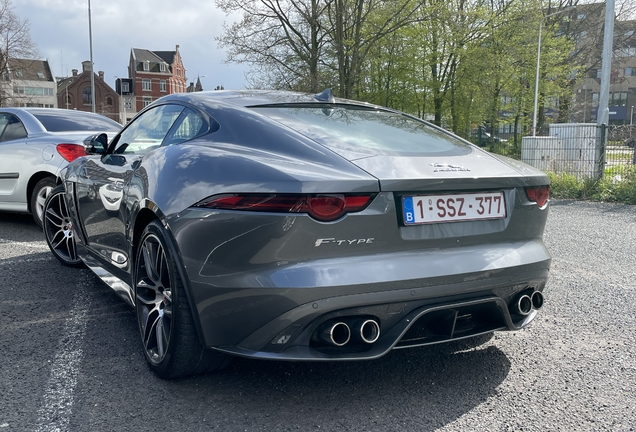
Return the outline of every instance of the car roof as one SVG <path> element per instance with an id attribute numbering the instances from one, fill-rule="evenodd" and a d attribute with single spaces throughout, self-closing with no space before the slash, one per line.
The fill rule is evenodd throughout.
<path id="1" fill-rule="evenodd" d="M 160 99 L 164 101 L 173 100 L 178 100 L 195 104 L 199 103 L 207 105 L 217 103 L 228 104 L 243 107 L 249 107 L 262 105 L 281 104 L 320 104 L 331 103 L 349 105 L 361 106 L 386 110 L 386 108 L 381 107 L 368 103 L 339 98 L 333 98 L 320 100 L 316 98 L 318 95 L 296 92 L 272 90 L 219 90 L 217 91 L 209 91 L 172 94 Z"/>

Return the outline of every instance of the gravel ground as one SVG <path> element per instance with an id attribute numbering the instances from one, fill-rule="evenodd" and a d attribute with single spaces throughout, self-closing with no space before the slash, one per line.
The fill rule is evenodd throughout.
<path id="1" fill-rule="evenodd" d="M 206 430 L 235 431 L 628 431 L 636 428 L 636 206 L 559 201 L 552 203 L 545 241 L 554 258 L 545 306 L 532 326 L 522 332 L 497 334 L 476 348 L 453 345 L 394 351 L 378 361 L 324 364 L 268 362 L 237 359 L 226 369 L 218 373 L 175 381 L 162 381 L 149 372 L 140 351 L 134 313 L 87 270 L 65 269 L 51 257 L 38 231 L 27 216 L 0 215 L 0 431 L 104 431 Z"/>

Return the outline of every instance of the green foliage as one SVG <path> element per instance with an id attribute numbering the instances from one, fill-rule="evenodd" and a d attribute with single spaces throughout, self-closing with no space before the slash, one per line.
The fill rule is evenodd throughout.
<path id="1" fill-rule="evenodd" d="M 606 175 L 604 179 L 600 180 L 596 180 L 588 179 L 584 180 L 578 179 L 575 176 L 564 173 L 560 174 L 548 173 L 551 183 L 551 194 L 554 198 L 569 199 L 578 199 L 594 201 L 611 202 L 619 202 L 629 204 L 636 204 L 636 167 L 632 166 L 630 169 L 619 176 L 615 175 L 614 176 Z"/>

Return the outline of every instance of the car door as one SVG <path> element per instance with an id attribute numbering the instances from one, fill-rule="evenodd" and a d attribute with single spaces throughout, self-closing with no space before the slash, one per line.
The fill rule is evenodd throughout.
<path id="1" fill-rule="evenodd" d="M 26 146 L 27 132 L 24 126 L 18 117 L 11 113 L 0 113 L 0 201 L 10 206 L 17 206 L 13 210 L 27 210 L 27 196 L 18 193 L 24 187 L 17 187 L 22 183 L 27 182 L 37 158 L 41 158 L 41 149 Z"/>
<path id="2" fill-rule="evenodd" d="M 185 107 L 179 105 L 168 104 L 157 106 L 147 111 L 133 121 L 112 141 L 106 154 L 86 160 L 76 184 L 78 214 L 85 232 L 88 249 L 106 263 L 113 273 L 123 278 L 129 272 L 130 260 L 126 235 L 126 228 L 130 217 L 127 202 L 127 194 L 131 179 L 142 158 L 159 147 Z"/>

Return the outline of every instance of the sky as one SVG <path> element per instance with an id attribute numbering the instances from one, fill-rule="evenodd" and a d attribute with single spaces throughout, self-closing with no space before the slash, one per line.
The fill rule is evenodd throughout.
<path id="1" fill-rule="evenodd" d="M 127 68 L 132 47 L 157 51 L 173 51 L 178 44 L 189 82 L 200 77 L 204 90 L 211 90 L 221 85 L 226 89 L 241 89 L 247 85 L 244 75 L 248 68 L 244 65 L 224 63 L 225 53 L 218 47 L 214 37 L 221 34 L 224 21 L 230 23 L 234 17 L 228 17 L 216 7 L 213 0 L 90 0 L 94 71 L 103 71 L 106 82 L 113 88 L 117 77 L 128 77 Z M 88 0 L 12 0 L 14 12 L 20 19 L 29 21 L 32 41 L 37 45 L 41 59 L 47 59 L 55 76 L 70 76 L 72 69 L 82 70 L 81 62 L 90 59 L 88 11 Z"/>

